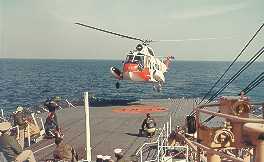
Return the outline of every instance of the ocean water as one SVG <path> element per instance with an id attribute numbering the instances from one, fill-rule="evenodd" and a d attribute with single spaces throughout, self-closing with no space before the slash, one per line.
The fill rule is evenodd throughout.
<path id="1" fill-rule="evenodd" d="M 121 61 L 117 60 L 47 60 L 13 59 L 0 59 L 0 107 L 7 111 L 13 111 L 17 105 L 29 107 L 43 103 L 47 97 L 54 96 L 59 96 L 70 101 L 81 101 L 83 96 L 83 92 L 88 91 L 89 95 L 101 99 L 105 99 L 109 101 L 114 100 L 129 100 L 152 99 L 177 98 L 184 97 L 188 98 L 197 97 L 202 98 L 224 71 L 231 62 L 192 61 L 174 61 L 171 65 L 168 73 L 166 73 L 166 82 L 160 93 L 153 91 L 152 84 L 144 84 L 134 83 L 130 81 L 121 81 L 120 89 L 115 88 L 116 81 L 110 72 L 110 67 L 114 66 L 122 69 Z M 264 64 L 260 62 L 256 62 L 236 79 L 221 95 L 236 95 L 264 70 Z M 263 83 L 247 94 L 253 101 L 264 101 L 264 85 Z M 235 65 L 224 79 L 220 82 L 218 87 L 214 89 L 215 93 L 245 62 L 240 62 Z"/>

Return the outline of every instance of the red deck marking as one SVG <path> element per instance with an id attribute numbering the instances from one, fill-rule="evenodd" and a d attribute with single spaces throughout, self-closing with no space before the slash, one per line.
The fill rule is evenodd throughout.
<path id="1" fill-rule="evenodd" d="M 132 105 L 130 106 L 124 107 L 122 108 L 112 109 L 113 112 L 130 113 L 146 113 L 159 112 L 163 112 L 169 110 L 166 108 L 155 105 Z"/>

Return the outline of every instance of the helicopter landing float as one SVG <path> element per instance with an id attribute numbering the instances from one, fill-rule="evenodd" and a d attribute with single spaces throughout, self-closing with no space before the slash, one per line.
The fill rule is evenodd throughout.
<path id="1" fill-rule="evenodd" d="M 115 35 L 124 38 L 140 41 L 141 43 L 136 46 L 136 48 L 131 51 L 126 55 L 126 59 L 121 63 L 123 63 L 123 67 L 122 71 L 116 67 L 112 67 L 111 66 L 110 71 L 117 80 L 130 80 L 136 82 L 148 83 L 152 83 L 153 85 L 153 89 L 159 92 L 161 90 L 161 86 L 165 83 L 165 78 L 164 73 L 166 73 L 168 69 L 169 65 L 174 58 L 173 56 L 165 57 L 161 59 L 160 59 L 154 55 L 153 49 L 148 45 L 152 42 L 156 42 L 155 41 L 149 40 L 145 40 L 117 33 L 102 29 L 87 25 L 79 23 L 75 23 L 78 25 L 86 27 L 103 32 Z M 119 82 L 116 83 L 117 90 L 120 86 Z"/>

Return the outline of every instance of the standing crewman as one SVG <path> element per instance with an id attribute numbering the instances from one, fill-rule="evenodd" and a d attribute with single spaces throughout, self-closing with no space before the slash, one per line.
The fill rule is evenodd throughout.
<path id="1" fill-rule="evenodd" d="M 59 130 L 59 125 L 56 113 L 56 110 L 60 108 L 59 107 L 58 102 L 60 101 L 60 97 L 58 96 L 54 96 L 56 97 L 52 97 L 52 99 L 48 99 L 45 101 L 44 106 L 46 106 L 48 108 L 49 114 L 48 112 L 48 117 L 52 117 L 51 116 L 53 117 L 55 122 L 56 122 L 56 129 Z"/>
<path id="2" fill-rule="evenodd" d="M 25 114 L 23 112 L 23 107 L 20 106 L 19 105 L 14 113 L 13 118 L 14 116 L 14 124 L 15 126 L 19 126 L 19 134 L 18 141 L 22 148 L 23 150 L 24 148 L 24 144 L 25 140 L 24 142 L 25 136 L 25 131 L 28 124 L 27 123 Z"/>
<path id="3" fill-rule="evenodd" d="M 156 128 L 156 123 L 154 119 L 154 118 L 151 117 L 149 112 L 148 114 L 147 112 L 146 117 L 143 121 L 141 128 L 146 131 L 149 138 L 150 138 L 155 134 Z"/>

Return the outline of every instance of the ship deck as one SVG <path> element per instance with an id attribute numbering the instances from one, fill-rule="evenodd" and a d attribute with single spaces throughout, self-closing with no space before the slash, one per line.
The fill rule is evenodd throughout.
<path id="1" fill-rule="evenodd" d="M 113 112 L 112 109 L 126 108 L 128 106 L 110 106 L 106 107 L 90 107 L 90 119 L 91 141 L 91 146 L 92 160 L 95 160 L 97 154 L 114 156 L 113 149 L 120 148 L 124 150 L 125 159 L 128 159 L 132 157 L 140 146 L 145 142 L 149 142 L 149 138 L 138 136 L 138 131 L 146 114 L 142 113 Z M 85 154 L 85 115 L 83 107 L 79 107 L 75 108 L 66 108 L 57 112 L 58 119 L 64 134 L 64 142 L 73 145 L 81 158 L 84 158 Z M 164 123 L 168 120 L 168 115 L 171 114 L 173 124 L 182 125 L 184 122 L 185 115 L 189 114 L 192 110 L 196 103 L 194 99 L 167 99 L 162 100 L 144 100 L 133 103 L 128 107 L 132 105 L 140 107 L 146 105 L 150 106 L 153 105 L 169 109 L 168 111 L 151 113 L 157 123 L 158 127 L 162 127 Z M 33 151 L 37 161 L 44 161 L 53 157 L 52 153 L 55 147 L 54 139 L 44 139 L 39 142 L 31 145 L 30 149 Z M 47 114 L 42 114 L 44 120 Z"/>

